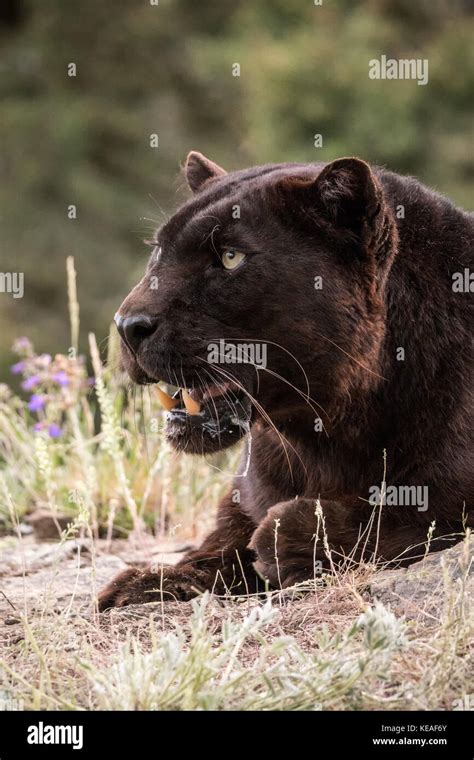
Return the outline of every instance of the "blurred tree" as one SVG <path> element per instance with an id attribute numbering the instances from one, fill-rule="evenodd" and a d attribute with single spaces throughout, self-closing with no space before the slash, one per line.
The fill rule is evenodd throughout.
<path id="1" fill-rule="evenodd" d="M 472 94 L 474 85 L 473 4 L 465 0 L 368 0 L 359 4 L 341 0 L 315 5 L 309 0 L 275 0 L 271 3 L 248 0 L 161 0 L 157 7 L 144 0 L 65 2 L 61 0 L 4 0 L 0 12 L 0 93 L 3 105 L 0 126 L 0 270 L 25 272 L 25 298 L 19 300 L 0 294 L 0 374 L 5 375 L 10 343 L 16 335 L 29 334 L 41 350 L 60 351 L 68 346 L 65 276 L 65 257 L 76 256 L 83 337 L 92 328 L 102 338 L 121 298 L 143 269 L 148 252 L 141 241 L 186 194 L 178 167 L 190 149 L 200 149 L 228 168 L 269 161 L 296 160 L 327 160 L 353 153 L 398 171 L 415 174 L 467 207 L 474 170 L 472 143 Z M 429 85 L 419 86 L 413 81 L 369 80 L 368 61 L 383 54 L 398 58 L 429 58 Z M 322 134 L 323 147 L 315 147 L 314 134 Z M 70 63 L 76 66 L 76 76 L 67 76 Z M 159 147 L 150 145 L 153 134 L 158 134 Z M 240 64 L 240 76 L 233 76 L 235 63 Z"/>
<path id="2" fill-rule="evenodd" d="M 24 6 L 22 0 L 4 0 L 0 8 L 0 26 L 14 27 L 19 25 L 22 21 L 24 17 Z"/>

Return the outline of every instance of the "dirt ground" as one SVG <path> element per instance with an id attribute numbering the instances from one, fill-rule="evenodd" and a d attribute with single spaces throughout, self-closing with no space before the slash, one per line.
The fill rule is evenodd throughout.
<path id="1" fill-rule="evenodd" d="M 64 543 L 38 540 L 33 534 L 19 539 L 12 536 L 0 538 L 0 629 L 13 631 L 17 621 L 24 613 L 33 618 L 48 609 L 58 614 L 67 610 L 88 615 L 94 613 L 94 594 L 118 573 L 129 566 L 146 566 L 151 563 L 175 564 L 189 545 L 166 542 L 148 542 L 141 548 L 127 540 L 114 540 L 110 543 L 104 540 L 71 540 Z M 324 600 L 324 616 L 326 620 L 335 614 L 337 619 L 357 610 L 362 601 L 367 603 L 379 600 L 399 616 L 417 620 L 427 626 L 436 621 L 447 578 L 454 582 L 467 570 L 467 597 L 474 599 L 473 539 L 441 552 L 435 552 L 409 567 L 392 570 L 381 570 L 352 577 L 352 594 L 348 594 L 348 584 L 330 586 L 321 591 L 320 595 Z M 147 619 L 154 606 L 161 603 L 133 606 L 134 619 L 142 615 Z M 128 617 L 128 610 L 113 610 L 102 615 L 102 619 Z M 302 601 L 290 590 L 282 596 L 287 600 L 292 599 L 292 605 L 297 607 Z M 166 609 L 182 609 L 186 605 L 166 602 Z M 308 599 L 304 598 L 302 605 L 307 614 Z M 313 599 L 316 611 L 319 606 L 317 599 Z"/>

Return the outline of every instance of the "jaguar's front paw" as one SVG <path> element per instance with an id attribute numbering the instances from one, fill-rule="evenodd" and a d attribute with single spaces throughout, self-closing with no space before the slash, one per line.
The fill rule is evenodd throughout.
<path id="1" fill-rule="evenodd" d="M 191 566 L 184 565 L 180 567 L 165 566 L 158 568 L 154 573 L 150 570 L 143 571 L 135 568 L 130 568 L 119 575 L 100 593 L 98 601 L 99 611 L 104 611 L 112 607 L 122 607 L 132 604 L 140 604 L 159 601 L 186 601 L 202 593 L 206 588 L 206 578 L 205 574 Z"/>
<path id="2" fill-rule="evenodd" d="M 318 546 L 318 554 L 315 553 L 315 535 L 317 531 L 317 519 L 314 512 L 314 502 L 304 499 L 280 503 L 272 507 L 253 535 L 251 545 L 258 557 L 257 568 L 273 589 L 288 588 L 297 584 L 311 580 L 320 575 L 326 559 Z"/>

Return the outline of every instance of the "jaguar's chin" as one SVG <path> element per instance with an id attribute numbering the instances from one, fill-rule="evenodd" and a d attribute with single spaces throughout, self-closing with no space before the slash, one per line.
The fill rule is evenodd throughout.
<path id="1" fill-rule="evenodd" d="M 167 413 L 165 433 L 168 441 L 176 450 L 194 454 L 214 453 L 234 445 L 249 432 L 252 412 L 251 404 L 245 391 L 231 382 L 215 385 L 210 385 L 203 391 L 195 389 L 184 390 L 180 389 L 172 397 L 174 404 Z"/>
<path id="2" fill-rule="evenodd" d="M 166 412 L 165 419 L 165 434 L 168 441 L 176 450 L 201 455 L 214 453 L 234 445 L 249 432 L 252 416 L 253 407 L 250 400 L 251 396 L 246 387 L 253 384 L 242 380 L 236 381 L 224 379 L 217 381 L 203 382 L 202 377 L 192 365 L 186 367 L 180 359 L 179 372 L 168 366 L 166 370 L 144 362 L 142 356 L 139 360 L 124 348 L 122 355 L 122 366 L 134 384 L 149 386 Z M 186 386 L 178 388 L 173 382 L 181 376 Z"/>

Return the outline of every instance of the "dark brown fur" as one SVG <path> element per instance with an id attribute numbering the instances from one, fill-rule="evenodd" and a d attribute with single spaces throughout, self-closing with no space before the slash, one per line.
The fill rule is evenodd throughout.
<path id="1" fill-rule="evenodd" d="M 340 159 L 330 164 L 287 164 L 258 167 L 228 174 L 200 154 L 190 153 L 185 171 L 195 195 L 156 235 L 163 252 L 159 264 L 152 258 L 146 275 L 121 305 L 120 316 L 145 315 L 153 320 L 153 329 L 147 332 L 136 351 L 123 346 L 124 362 L 132 379 L 141 383 L 163 381 L 190 388 L 209 380 L 202 368 L 209 341 L 264 341 L 268 347 L 268 373 L 245 364 L 231 365 L 230 372 L 264 409 L 265 415 L 253 404 L 251 421 L 252 451 L 247 477 L 241 477 L 246 457 L 231 490 L 220 506 L 216 528 L 197 551 L 189 552 L 177 566 L 156 573 L 130 570 L 120 576 L 101 594 L 100 609 L 166 597 L 185 599 L 205 589 L 243 593 L 259 588 L 254 563 L 272 586 L 287 586 L 309 578 L 329 563 L 315 500 L 320 499 L 333 563 L 348 556 L 407 562 L 424 553 L 429 525 L 437 522 L 430 548 L 439 549 L 458 539 L 469 520 L 474 490 L 472 468 L 472 373 L 470 293 L 454 291 L 452 275 L 472 266 L 473 218 L 415 180 L 369 166 L 359 159 Z M 428 509 L 420 512 L 416 506 L 385 505 L 369 531 L 374 509 L 367 501 L 370 487 L 382 483 L 386 450 L 386 485 L 428 487 Z M 200 454 L 233 444 L 231 435 L 209 440 L 197 430 L 178 431 L 170 424 L 167 436 L 176 447 Z M 244 265 L 234 272 L 223 271 L 215 257 L 229 247 L 248 253 Z M 315 433 L 315 416 L 320 416 L 325 429 Z M 158 290 L 149 288 L 152 275 L 158 275 Z M 316 276 L 322 276 L 322 290 L 313 288 Z M 396 359 L 399 347 L 405 350 L 404 362 Z M 215 383 L 223 379 L 208 367 Z M 239 205 L 240 219 L 231 213 Z"/>

